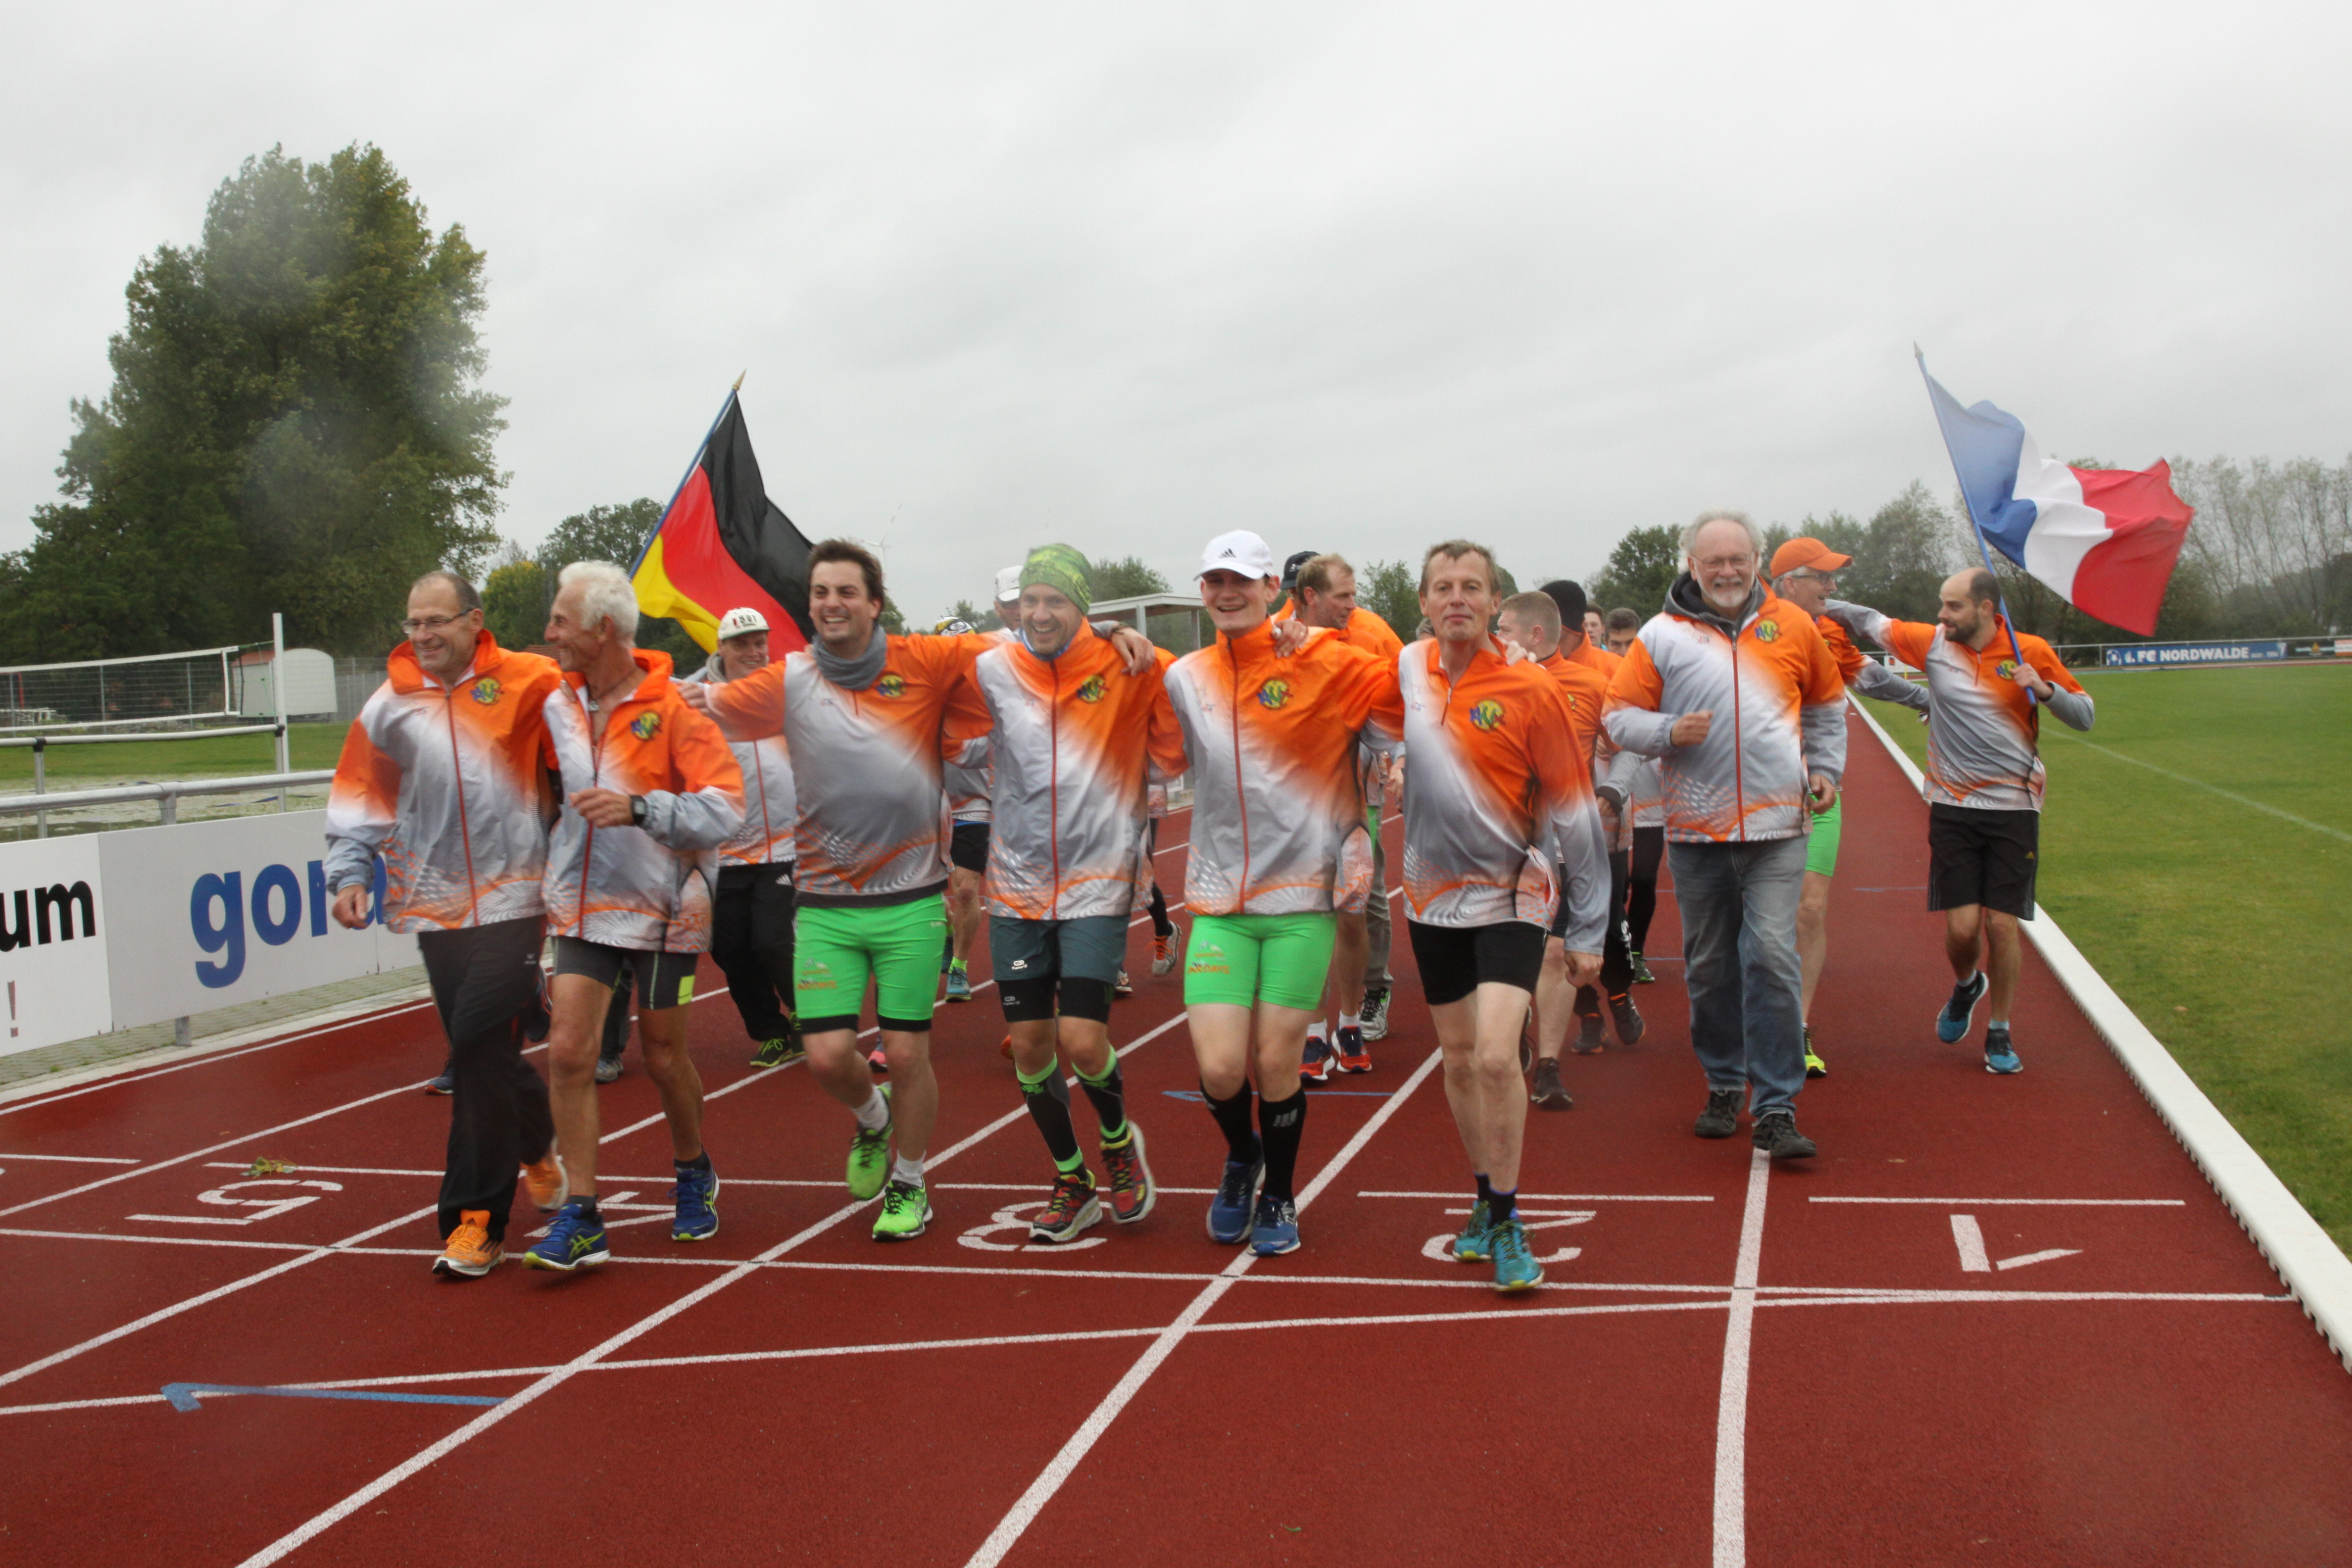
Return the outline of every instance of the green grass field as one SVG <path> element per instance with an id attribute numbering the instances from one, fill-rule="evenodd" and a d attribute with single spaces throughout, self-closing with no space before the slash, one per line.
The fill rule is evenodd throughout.
<path id="1" fill-rule="evenodd" d="M 50 790 L 88 787 L 87 780 L 158 780 L 176 778 L 210 778 L 275 772 L 274 738 L 267 733 L 180 741 L 134 741 L 114 743 L 53 746 L 47 751 L 47 784 Z M 333 767 L 348 727 L 329 723 L 303 723 L 289 727 L 290 762 L 295 772 Z M 0 793 L 29 793 L 34 774 L 34 755 L 30 747 L 0 747 Z"/>
<path id="2" fill-rule="evenodd" d="M 2049 775 L 2038 892 L 2042 904 L 2333 1237 L 2352 1252 L 2352 1032 L 2339 987 L 2352 973 L 2352 668 L 2295 667 L 2084 673 L 2099 710 L 2088 736 L 2046 722 L 2042 748 Z M 1905 710 L 1873 702 L 1871 711 L 1916 761 L 1924 761 L 1926 730 Z M 2030 1021 L 2020 1042 L 2031 1063 Z"/>

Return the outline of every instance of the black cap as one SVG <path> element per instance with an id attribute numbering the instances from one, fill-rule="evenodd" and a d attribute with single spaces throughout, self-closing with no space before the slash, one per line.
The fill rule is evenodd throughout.
<path id="1" fill-rule="evenodd" d="M 1543 585 L 1540 591 L 1552 598 L 1559 608 L 1564 629 L 1581 633 L 1588 606 L 1587 596 L 1581 584 L 1569 580 L 1557 580 Z"/>
<path id="2" fill-rule="evenodd" d="M 1286 594 L 1296 594 L 1298 575 L 1304 564 L 1321 552 L 1315 550 L 1303 550 L 1294 553 L 1285 560 L 1280 580 L 1283 592 Z"/>

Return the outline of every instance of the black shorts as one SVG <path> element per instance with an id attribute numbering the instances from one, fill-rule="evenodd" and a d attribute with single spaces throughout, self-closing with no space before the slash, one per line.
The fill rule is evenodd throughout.
<path id="1" fill-rule="evenodd" d="M 555 938 L 554 972 L 557 975 L 578 974 L 586 976 L 609 988 L 616 988 L 625 970 L 633 973 L 640 1011 L 658 1011 L 691 1003 L 698 954 L 616 948 L 560 934 Z"/>
<path id="2" fill-rule="evenodd" d="M 1426 1003 L 1434 1007 L 1467 998 L 1483 983 L 1500 983 L 1533 993 L 1543 963 L 1546 932 L 1543 927 L 1527 921 L 1508 921 L 1478 927 L 1458 928 L 1430 925 L 1408 919 L 1409 936 Z"/>
<path id="3" fill-rule="evenodd" d="M 949 854 L 951 865 L 977 875 L 985 875 L 989 857 L 992 823 L 957 821 L 952 826 Z"/>
<path id="4" fill-rule="evenodd" d="M 1930 806 L 1929 845 L 1931 853 L 1929 909 L 1934 911 L 1978 904 L 2027 920 L 2033 919 L 2040 813 L 2031 810 L 2003 810 L 1961 807 L 1937 803 Z"/>

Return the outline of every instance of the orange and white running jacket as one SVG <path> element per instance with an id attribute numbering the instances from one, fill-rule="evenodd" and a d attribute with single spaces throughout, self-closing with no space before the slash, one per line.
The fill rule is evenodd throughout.
<path id="1" fill-rule="evenodd" d="M 974 658 L 996 644 L 992 637 L 888 636 L 882 673 L 865 689 L 851 689 L 826 679 L 812 650 L 799 649 L 750 677 L 709 689 L 712 712 L 733 742 L 783 734 L 793 758 L 797 805 L 797 901 L 801 907 L 898 904 L 940 892 L 948 880 L 942 763 L 989 730 L 989 715 L 969 679 Z"/>
<path id="2" fill-rule="evenodd" d="M 326 818 L 326 877 L 330 890 L 373 881 L 373 856 L 382 853 L 388 871 L 383 914 L 388 928 L 400 932 L 460 929 L 540 914 L 551 810 L 545 776 L 555 762 L 543 715 L 543 701 L 562 681 L 557 666 L 543 657 L 505 650 L 484 630 L 466 675 L 449 687 L 425 673 L 404 642 L 387 659 L 387 679 L 370 698 L 351 727 L 336 769 Z"/>
<path id="3" fill-rule="evenodd" d="M 789 747 L 780 733 L 753 742 L 728 742 L 743 777 L 745 808 L 743 824 L 719 850 L 722 865 L 792 864 L 795 858 L 796 795 Z M 679 684 L 724 685 L 727 679 L 719 656 L 713 654 L 698 674 Z"/>
<path id="4" fill-rule="evenodd" d="M 2046 776 L 2038 751 L 2039 706 L 2013 679 L 2017 664 L 2005 618 L 1997 616 L 1994 634 L 1980 652 L 1949 639 L 1941 625 L 1895 621 L 1865 607 L 1831 601 L 1830 615 L 1927 675 L 1924 701 L 1928 712 L 1928 754 L 1922 794 L 1929 803 L 1989 809 L 2041 810 Z M 2061 721 L 2078 731 L 2089 731 L 2095 721 L 2095 703 L 2043 638 L 2020 633 L 2016 641 L 2029 666 L 2056 688 L 2047 707 Z"/>
<path id="5" fill-rule="evenodd" d="M 1811 830 L 1806 802 L 1809 773 L 1841 780 L 1846 754 L 1844 688 L 1834 661 L 1811 616 L 1759 584 L 1735 620 L 1707 607 L 1696 583 L 1684 573 L 1670 589 L 1665 608 L 1644 626 L 1613 679 L 1605 723 L 1612 741 L 1626 751 L 1662 758 L 1667 838 L 1677 842 L 1745 842 L 1796 837 Z M 1704 710 L 1713 715 L 1706 737 L 1693 746 L 1676 747 L 1670 733 L 1678 717 Z"/>
<path id="6" fill-rule="evenodd" d="M 1270 624 L 1263 624 L 1235 639 L 1220 633 L 1214 644 L 1174 661 L 1165 677 L 1194 788 L 1185 899 L 1195 911 L 1215 915 L 1297 913 L 1361 910 L 1371 884 L 1371 852 L 1356 770 L 1357 747 L 1392 750 L 1403 726 L 1394 665 L 1382 663 L 1319 629 L 1288 659 L 1275 657 Z"/>
<path id="7" fill-rule="evenodd" d="M 1556 675 L 1535 663 L 1510 663 L 1490 637 L 1456 682 L 1447 679 L 1435 639 L 1423 639 L 1402 649 L 1399 664 L 1409 770 L 1404 794 L 1403 896 L 1412 921 L 1458 929 L 1517 921 L 1548 925 L 1559 900 L 1555 865 L 1568 869 L 1568 949 L 1598 952 L 1605 929 L 1610 876 L 1586 744 L 1581 745 Z"/>
<path id="8" fill-rule="evenodd" d="M 988 763 L 967 764 L 950 756 L 943 763 L 943 781 L 950 816 L 954 823 L 990 823 L 994 816 L 992 802 L 992 787 Z M 974 635 L 999 643 L 1017 642 L 1017 634 L 1009 627 Z"/>
<path id="9" fill-rule="evenodd" d="M 1929 701 L 1927 689 L 1866 656 L 1854 647 L 1844 627 L 1828 615 L 1814 617 L 1816 627 L 1822 634 L 1844 683 L 1861 694 L 1925 710 Z"/>
<path id="10" fill-rule="evenodd" d="M 1131 677 L 1113 645 L 1082 622 L 1069 645 L 1054 659 L 1040 658 L 1018 639 L 999 643 L 977 658 L 972 679 L 994 722 L 987 745 L 994 814 L 987 875 L 992 914 L 1024 920 L 1064 920 L 1129 914 L 1138 895 L 1151 776 L 1175 777 L 1186 765 L 1182 739 L 1164 680 L 1173 657 L 1162 651 L 1152 668 Z"/>
<path id="11" fill-rule="evenodd" d="M 582 676 L 569 673 L 544 704 L 566 799 L 551 840 L 545 897 L 551 932 L 624 949 L 686 952 L 708 951 L 719 847 L 737 832 L 745 816 L 741 771 L 717 726 L 684 700 L 671 679 L 668 655 L 641 648 L 633 654 L 643 674 L 636 687 L 606 712 L 591 709 Z M 594 828 L 567 803 L 572 794 L 594 787 L 646 797 L 644 825 Z"/>

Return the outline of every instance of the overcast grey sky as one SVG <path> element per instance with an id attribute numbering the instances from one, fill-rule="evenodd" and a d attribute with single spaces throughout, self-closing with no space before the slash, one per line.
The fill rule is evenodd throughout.
<path id="1" fill-rule="evenodd" d="M 2352 90 L 2345 85 L 2352 7 L 2067 5 L 890 6 L 12 7 L 0 179 L 12 238 L 0 253 L 0 549 L 23 546 L 68 431 L 68 398 L 102 395 L 131 270 L 157 244 L 193 242 L 218 182 L 272 142 L 314 161 L 355 140 L 382 145 L 441 226 L 458 221 L 488 256 L 490 387 L 510 398 L 505 532 L 530 544 L 568 511 L 669 490 L 736 373 L 771 492 L 813 538 L 841 531 L 881 543 L 901 605 L 927 619 L 1038 541 L 1147 558 L 1182 585 L 1211 532 L 1248 525 L 1276 545 L 1396 558 L 1454 532 L 1489 540 L 1519 574 L 1588 572 L 1625 529 L 1734 503 L 1767 521 L 1875 507 L 1916 476 L 1950 486 L 1909 344 L 1962 399 L 2000 402 L 2053 450 L 2138 467 L 2165 455 L 2343 456 L 2351 447 Z"/>

